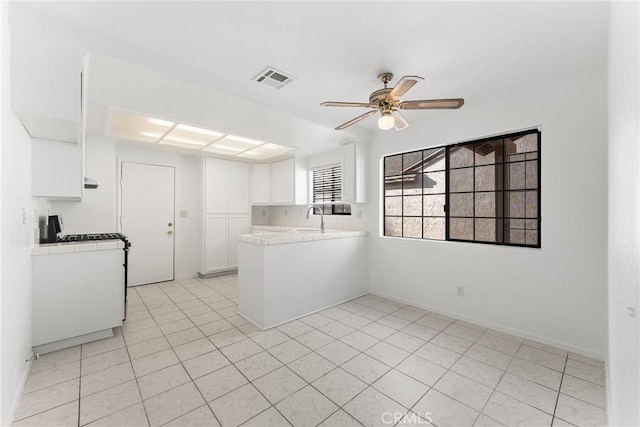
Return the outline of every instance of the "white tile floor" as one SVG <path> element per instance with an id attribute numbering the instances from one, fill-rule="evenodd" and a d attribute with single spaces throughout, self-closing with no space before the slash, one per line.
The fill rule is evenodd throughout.
<path id="1" fill-rule="evenodd" d="M 236 314 L 237 275 L 208 279 L 179 281 L 138 287 L 130 291 L 128 319 L 114 337 L 41 356 L 33 365 L 13 422 L 17 426 L 219 426 L 358 426 L 427 425 L 428 421 L 437 426 L 590 426 L 606 424 L 603 363 L 552 347 L 372 296 L 365 296 L 267 331 L 260 331 Z"/>

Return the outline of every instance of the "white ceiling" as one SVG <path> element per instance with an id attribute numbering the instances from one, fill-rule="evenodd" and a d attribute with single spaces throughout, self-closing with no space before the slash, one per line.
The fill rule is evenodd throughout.
<path id="1" fill-rule="evenodd" d="M 481 102 L 492 95 L 606 65 L 608 6 L 605 2 L 260 2 L 20 2 L 11 4 L 10 15 L 13 26 L 31 29 L 83 46 L 91 50 L 153 69 L 174 79 L 204 86 L 272 110 L 301 118 L 311 126 L 334 127 L 365 111 L 318 106 L 324 100 L 366 102 L 370 92 L 381 87 L 375 76 L 389 70 L 398 78 L 407 74 L 424 76 L 426 80 L 407 94 L 404 99 L 463 97 L 467 104 Z M 295 76 L 296 81 L 279 90 L 255 83 L 251 79 L 268 65 Z M 346 133 L 350 137 L 377 132 L 375 119 L 367 119 Z M 455 114 L 455 111 L 438 112 L 408 111 L 404 114 L 410 123 L 433 114 Z M 322 130 L 327 139 L 345 140 L 344 132 Z M 306 141 L 299 145 L 305 147 L 313 143 Z"/>

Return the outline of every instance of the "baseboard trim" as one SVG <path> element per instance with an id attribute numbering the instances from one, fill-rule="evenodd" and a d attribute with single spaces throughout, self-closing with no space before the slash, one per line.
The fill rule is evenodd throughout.
<path id="1" fill-rule="evenodd" d="M 484 321 L 479 319 L 431 306 L 418 303 L 412 300 L 403 299 L 387 293 L 369 289 L 369 293 L 373 295 L 383 297 L 390 300 L 413 306 L 436 313 L 452 317 L 473 323 L 502 332 L 529 339 L 565 350 L 585 356 L 601 360 L 605 360 L 605 356 L 603 355 L 581 347 L 569 345 L 541 336 L 502 325 Z"/>
<path id="2" fill-rule="evenodd" d="M 6 424 L 1 424 L 9 426 L 13 424 L 14 420 L 15 413 L 20 400 L 23 394 L 24 388 L 31 368 L 32 360 L 28 359 L 21 379 L 19 387 L 16 394 L 13 399 Z"/>

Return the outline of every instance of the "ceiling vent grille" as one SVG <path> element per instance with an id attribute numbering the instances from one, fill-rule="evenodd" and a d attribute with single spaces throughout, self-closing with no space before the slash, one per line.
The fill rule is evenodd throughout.
<path id="1" fill-rule="evenodd" d="M 261 72 L 255 77 L 251 80 L 257 81 L 256 82 L 270 86 L 276 89 L 280 89 L 295 80 L 295 78 L 271 67 L 267 67 L 266 69 Z"/>

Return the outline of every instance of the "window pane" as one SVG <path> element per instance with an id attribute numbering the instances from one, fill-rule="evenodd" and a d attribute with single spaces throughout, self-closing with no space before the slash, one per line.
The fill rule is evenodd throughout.
<path id="1" fill-rule="evenodd" d="M 526 194 L 525 216 L 528 218 L 536 218 L 538 215 L 538 195 L 537 191 L 527 191 Z"/>
<path id="2" fill-rule="evenodd" d="M 490 141 L 480 143 L 476 143 L 475 148 L 475 165 L 485 165 L 499 163 L 503 162 L 503 139 L 498 140 Z"/>
<path id="3" fill-rule="evenodd" d="M 423 189 L 425 194 L 445 193 L 446 189 L 445 180 L 446 180 L 446 176 L 445 172 L 432 172 L 424 174 L 423 181 Z"/>
<path id="4" fill-rule="evenodd" d="M 527 189 L 534 189 L 538 187 L 538 166 L 537 161 L 527 161 L 525 164 L 526 171 L 525 176 L 526 174 L 525 181 L 525 185 Z"/>
<path id="5" fill-rule="evenodd" d="M 444 208 L 445 204 L 445 195 L 425 195 L 423 201 L 423 214 L 425 217 L 436 216 L 445 216 L 445 212 Z"/>
<path id="6" fill-rule="evenodd" d="M 502 192 L 484 192 L 482 193 L 475 193 L 475 217 L 503 217 L 503 209 Z"/>
<path id="7" fill-rule="evenodd" d="M 509 207 L 508 205 L 509 211 L 508 216 L 511 217 L 521 218 L 525 216 L 525 211 L 524 207 L 525 201 L 525 192 L 509 192 Z"/>
<path id="8" fill-rule="evenodd" d="M 524 235 L 525 231 L 524 230 L 516 229 L 511 229 L 509 232 L 509 243 L 520 244 L 525 244 L 525 240 Z"/>
<path id="9" fill-rule="evenodd" d="M 525 189 L 525 162 L 518 162 L 516 163 L 512 163 L 508 165 L 504 165 L 508 168 L 509 181 L 508 182 L 508 189 Z"/>
<path id="10" fill-rule="evenodd" d="M 385 157 L 384 168 L 384 173 L 385 177 L 401 175 L 402 173 L 402 154 L 398 155 Z"/>
<path id="11" fill-rule="evenodd" d="M 403 216 L 422 216 L 422 196 L 404 196 L 403 199 Z"/>
<path id="12" fill-rule="evenodd" d="M 416 218 L 409 218 L 405 217 L 403 220 L 403 236 L 405 237 L 418 238 L 422 238 L 422 217 Z"/>
<path id="13" fill-rule="evenodd" d="M 423 218 L 423 239 L 445 240 L 445 218 Z"/>
<path id="14" fill-rule="evenodd" d="M 389 236 L 402 237 L 402 217 L 385 217 L 384 235 Z"/>
<path id="15" fill-rule="evenodd" d="M 403 154 L 403 164 L 402 166 L 403 174 L 412 174 L 421 171 L 422 167 L 422 151 L 414 152 Z"/>
<path id="16" fill-rule="evenodd" d="M 502 242 L 502 233 L 503 229 L 502 220 L 500 219 L 490 218 L 492 219 L 475 219 L 475 240 L 491 242 Z"/>
<path id="17" fill-rule="evenodd" d="M 385 196 L 393 196 L 402 194 L 402 179 L 399 177 L 386 177 L 385 180 Z"/>
<path id="18" fill-rule="evenodd" d="M 538 228 L 538 220 L 534 220 L 528 219 L 525 222 L 525 228 L 529 230 L 537 230 Z"/>
<path id="19" fill-rule="evenodd" d="M 449 174 L 449 186 L 450 192 L 468 192 L 473 191 L 473 168 L 467 168 L 463 169 L 451 170 Z"/>
<path id="20" fill-rule="evenodd" d="M 496 168 L 502 169 L 502 165 L 495 166 L 496 165 L 484 166 L 475 168 L 475 191 L 483 191 L 496 190 Z"/>
<path id="21" fill-rule="evenodd" d="M 521 136 L 512 138 L 505 138 L 505 153 L 507 157 L 507 161 L 519 161 L 525 159 L 524 153 L 537 152 L 538 133 L 532 133 Z"/>
<path id="22" fill-rule="evenodd" d="M 473 148 L 474 144 L 472 143 L 454 147 L 449 150 L 449 168 L 456 168 L 473 166 L 474 158 L 474 152 Z"/>
<path id="23" fill-rule="evenodd" d="M 407 195 L 408 194 L 422 194 L 422 174 L 413 174 L 409 175 L 403 175 L 403 194 Z"/>
<path id="24" fill-rule="evenodd" d="M 445 148 L 441 148 L 437 149 L 423 150 L 423 158 L 424 160 L 423 169 L 425 172 L 445 170 Z"/>
<path id="25" fill-rule="evenodd" d="M 473 217 L 473 193 L 464 193 L 462 194 L 450 194 L 449 200 L 450 206 L 450 215 L 458 217 Z"/>
<path id="26" fill-rule="evenodd" d="M 525 230 L 525 243 L 528 244 L 533 245 L 537 245 L 538 243 L 538 231 L 536 230 Z"/>
<path id="27" fill-rule="evenodd" d="M 450 218 L 449 225 L 450 229 L 449 231 L 449 235 L 451 239 L 465 240 L 473 240 L 473 218 Z"/>
<path id="28" fill-rule="evenodd" d="M 385 215 L 394 216 L 402 216 L 402 197 L 385 197 Z"/>

